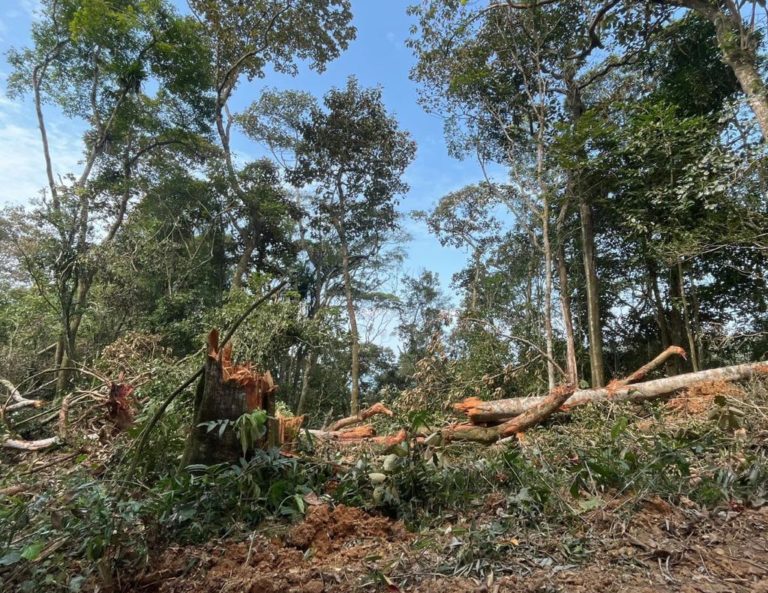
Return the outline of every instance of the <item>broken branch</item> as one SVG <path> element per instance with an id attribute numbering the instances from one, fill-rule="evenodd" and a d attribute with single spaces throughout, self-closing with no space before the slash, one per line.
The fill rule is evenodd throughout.
<path id="1" fill-rule="evenodd" d="M 363 422 L 373 416 L 379 414 L 390 416 L 393 416 L 393 412 L 381 403 L 377 402 L 370 407 L 360 412 L 359 414 L 351 416 L 338 420 L 329 427 L 328 431 L 337 431 L 349 426 Z"/>

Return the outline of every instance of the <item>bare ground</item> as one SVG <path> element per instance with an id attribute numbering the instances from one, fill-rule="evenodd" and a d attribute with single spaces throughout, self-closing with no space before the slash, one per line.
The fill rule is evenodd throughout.
<path id="1" fill-rule="evenodd" d="M 401 523 L 348 507 L 313 506 L 304 521 L 282 533 L 266 528 L 244 541 L 215 541 L 203 547 L 171 547 L 154 558 L 150 569 L 134 581 L 127 590 L 163 593 L 348 593 L 360 591 L 530 593 L 624 592 L 651 593 L 674 591 L 685 593 L 768 592 L 768 506 L 761 509 L 734 508 L 713 513 L 701 511 L 691 504 L 675 507 L 657 498 L 646 501 L 630 516 L 618 500 L 609 507 L 587 514 L 576 533 L 559 534 L 585 543 L 586 552 L 570 553 L 557 543 L 558 537 L 524 530 L 509 536 L 509 552 L 487 564 L 478 557 L 462 566 L 455 561 L 463 545 L 448 527 L 415 534 L 407 532 Z M 473 572 L 473 563 L 483 568 Z"/>

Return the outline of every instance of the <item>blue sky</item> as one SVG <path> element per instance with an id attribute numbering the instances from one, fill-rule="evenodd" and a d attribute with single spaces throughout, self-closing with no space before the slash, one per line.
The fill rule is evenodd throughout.
<path id="1" fill-rule="evenodd" d="M 405 175 L 411 189 L 401 202 L 401 212 L 429 209 L 442 195 L 483 178 L 479 164 L 471 160 L 460 162 L 449 157 L 445 148 L 442 119 L 423 111 L 417 102 L 417 87 L 407 78 L 415 58 L 405 45 L 412 19 L 405 14 L 409 0 L 353 0 L 354 21 L 358 31 L 357 38 L 340 58 L 329 65 L 324 73 L 318 74 L 305 69 L 296 77 L 273 75 L 257 81 L 242 83 L 233 99 L 234 110 L 242 109 L 257 97 L 263 87 L 302 89 L 320 97 L 331 87 L 344 85 L 348 76 L 355 75 L 363 86 L 381 85 L 386 106 L 396 115 L 402 127 L 410 132 L 418 145 L 417 158 Z M 4 95 L 9 68 L 4 59 L 0 65 L 0 85 L 3 91 L 0 95 L 0 204 L 24 204 L 44 186 L 44 171 L 39 139 L 31 101 L 13 102 Z M 463 252 L 442 246 L 428 233 L 423 225 L 406 217 L 404 223 L 411 237 L 410 243 L 404 246 L 408 255 L 404 271 L 413 275 L 423 267 L 438 272 L 444 287 L 449 288 L 451 275 L 462 267 L 467 255 Z M 78 169 L 81 123 L 64 119 L 48 105 L 49 133 L 57 171 L 60 175 Z M 27 45 L 36 0 L 1 0 L 0 5 L 0 51 L 4 55 L 10 47 Z M 242 156 L 259 154 L 260 149 L 241 136 L 235 140 L 234 147 Z"/>

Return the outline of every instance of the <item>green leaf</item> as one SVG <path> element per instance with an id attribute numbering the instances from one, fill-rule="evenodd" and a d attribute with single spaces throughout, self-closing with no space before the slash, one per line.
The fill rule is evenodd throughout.
<path id="1" fill-rule="evenodd" d="M 21 554 L 21 557 L 27 560 L 32 561 L 36 560 L 44 548 L 45 544 L 41 542 L 36 542 L 25 547 Z"/>

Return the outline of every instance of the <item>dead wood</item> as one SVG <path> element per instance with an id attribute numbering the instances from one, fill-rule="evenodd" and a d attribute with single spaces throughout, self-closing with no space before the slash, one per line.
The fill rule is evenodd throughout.
<path id="1" fill-rule="evenodd" d="M 606 389 L 616 389 L 636 382 L 642 379 L 650 372 L 654 370 L 673 356 L 679 356 L 686 360 L 686 353 L 684 349 L 678 346 L 670 346 L 655 358 L 651 361 L 622 380 L 615 380 L 609 383 Z"/>
<path id="2" fill-rule="evenodd" d="M 198 370 L 173 391 L 163 402 L 151 418 L 142 432 L 139 440 L 136 445 L 136 450 L 130 465 L 126 473 L 127 478 L 118 494 L 118 498 L 122 497 L 129 482 L 135 471 L 142 452 L 148 443 L 150 434 L 165 412 L 170 404 L 182 393 L 204 374 L 205 365 L 201 365 Z M 241 324 L 260 306 L 278 293 L 288 284 L 288 280 L 283 280 L 265 295 L 252 304 L 234 323 L 222 341 L 220 346 L 225 346 L 231 339 Z"/>
<path id="3" fill-rule="evenodd" d="M 0 384 L 4 385 L 9 391 L 9 396 L 4 405 L 0 409 L 0 419 L 6 414 L 23 408 L 30 407 L 40 408 L 46 403 L 41 400 L 33 400 L 25 398 L 11 382 L 5 379 L 0 379 Z"/>
<path id="4" fill-rule="evenodd" d="M 393 412 L 381 403 L 377 402 L 370 407 L 362 411 L 356 415 L 350 416 L 339 420 L 332 424 L 328 429 L 330 431 L 337 431 L 349 426 L 363 422 L 373 416 L 379 414 L 390 416 L 393 416 Z"/>
<path id="5" fill-rule="evenodd" d="M 242 454 L 242 446 L 234 424 L 242 415 L 255 410 L 264 410 L 268 418 L 266 438 L 259 445 L 263 447 L 279 445 L 279 424 L 275 417 L 275 395 L 277 388 L 269 373 L 261 374 L 248 363 L 235 365 L 232 361 L 232 349 L 229 343 L 220 349 L 218 341 L 219 332 L 215 329 L 210 332 L 208 340 L 208 352 L 202 381 L 195 399 L 195 410 L 193 426 L 188 438 L 181 467 L 191 464 L 211 464 L 236 461 Z M 212 429 L 210 423 L 222 423 Z"/>
<path id="6" fill-rule="evenodd" d="M 575 385 L 563 385 L 555 388 L 545 397 L 536 404 L 531 406 L 518 416 L 500 425 L 485 427 L 474 424 L 458 424 L 443 430 L 443 438 L 447 441 L 471 441 L 485 443 L 492 443 L 504 438 L 520 433 L 541 422 L 563 406 L 565 402 L 575 394 Z"/>
<path id="7" fill-rule="evenodd" d="M 407 438 L 407 432 L 403 429 L 393 435 L 388 435 L 376 436 L 374 427 L 368 425 L 365 425 L 344 431 L 334 431 L 312 430 L 308 431 L 311 436 L 321 440 L 332 441 L 337 444 L 342 445 L 370 444 L 379 446 L 388 447 L 404 442 Z"/>
<path id="8" fill-rule="evenodd" d="M 60 443 L 60 440 L 58 436 L 54 436 L 49 438 L 31 441 L 14 439 L 7 439 L 0 443 L 3 447 L 13 449 L 27 451 L 36 451 L 52 447 Z"/>
<path id="9" fill-rule="evenodd" d="M 607 388 L 577 390 L 562 408 L 569 409 L 575 406 L 597 401 L 640 401 L 667 396 L 681 389 L 690 387 L 698 382 L 719 381 L 735 381 L 744 380 L 756 375 L 768 373 L 768 363 L 760 362 L 731 366 L 685 374 L 624 386 L 617 389 Z M 465 413 L 473 424 L 501 422 L 522 414 L 532 407 L 541 404 L 547 397 L 524 397 L 489 401 L 483 401 L 476 398 L 468 398 L 454 406 L 457 411 Z"/>

